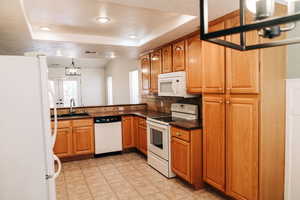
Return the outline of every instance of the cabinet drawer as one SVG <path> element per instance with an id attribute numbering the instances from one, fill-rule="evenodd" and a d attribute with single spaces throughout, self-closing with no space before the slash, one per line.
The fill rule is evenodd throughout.
<path id="1" fill-rule="evenodd" d="M 174 127 L 171 128 L 172 136 L 183 140 L 184 140 L 188 142 L 190 141 L 190 132 L 185 130 Z"/>
<path id="2" fill-rule="evenodd" d="M 140 122 L 138 122 L 139 126 L 146 127 L 146 120 L 143 118 L 139 118 L 139 120 L 138 121 Z"/>
<path id="3" fill-rule="evenodd" d="M 80 120 L 73 120 L 73 127 L 80 127 L 93 126 L 93 120 L 91 119 L 82 119 Z"/>
<path id="4" fill-rule="evenodd" d="M 58 127 L 56 128 L 70 128 L 71 126 L 71 122 L 73 121 L 67 120 L 60 120 L 62 121 L 58 121 Z M 51 125 L 52 130 L 54 127 L 54 123 L 52 120 Z"/>

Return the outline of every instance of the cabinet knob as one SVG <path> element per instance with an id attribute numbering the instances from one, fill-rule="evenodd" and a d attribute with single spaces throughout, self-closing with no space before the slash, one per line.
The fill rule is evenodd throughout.
<path id="1" fill-rule="evenodd" d="M 230 104 L 230 101 L 226 101 L 226 104 Z"/>

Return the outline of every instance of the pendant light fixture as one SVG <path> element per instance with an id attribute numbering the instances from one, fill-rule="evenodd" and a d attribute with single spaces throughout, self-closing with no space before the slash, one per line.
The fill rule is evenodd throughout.
<path id="1" fill-rule="evenodd" d="M 234 27 L 224 29 L 211 32 L 208 29 L 209 25 L 208 10 L 208 4 L 209 0 L 200 0 L 200 29 L 201 39 L 207 41 L 227 47 L 242 51 L 264 48 L 286 45 L 288 45 L 300 43 L 300 36 L 292 38 L 280 37 L 284 32 L 293 31 L 296 27 L 296 22 L 300 20 L 300 0 L 239 0 L 239 21 L 239 25 Z M 257 44 L 247 44 L 247 38 L 246 33 L 250 31 L 257 31 L 258 36 L 261 38 Z M 239 43 L 234 43 L 224 39 L 220 39 L 220 37 L 228 36 L 235 34 L 240 34 L 240 39 Z M 276 4 L 280 4 L 279 3 L 287 8 L 287 12 L 280 16 L 276 16 Z M 278 38 L 277 40 L 271 40 L 264 42 L 263 38 L 271 39 Z M 246 23 L 246 18 L 251 14 L 252 18 L 250 23 L 248 17 Z"/>
<path id="2" fill-rule="evenodd" d="M 69 67 L 65 67 L 65 75 L 68 76 L 81 76 L 81 68 L 76 66 L 75 67 L 75 63 L 74 58 L 72 58 L 72 62 L 70 66 Z"/>

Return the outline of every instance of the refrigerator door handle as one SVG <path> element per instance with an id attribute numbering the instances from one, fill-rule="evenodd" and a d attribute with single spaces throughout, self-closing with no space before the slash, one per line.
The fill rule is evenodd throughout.
<path id="1" fill-rule="evenodd" d="M 49 179 L 56 179 L 59 175 L 61 171 L 62 167 L 62 165 L 60 160 L 54 153 L 53 156 L 54 162 L 57 162 L 58 168 L 56 172 L 52 175 L 46 175 L 46 179 L 48 180 Z"/>
<path id="2" fill-rule="evenodd" d="M 62 167 L 62 165 L 60 159 L 54 154 L 53 153 L 54 161 L 56 161 L 58 165 L 58 168 L 56 172 L 54 173 L 53 178 L 56 179 L 59 175 L 61 171 Z"/>

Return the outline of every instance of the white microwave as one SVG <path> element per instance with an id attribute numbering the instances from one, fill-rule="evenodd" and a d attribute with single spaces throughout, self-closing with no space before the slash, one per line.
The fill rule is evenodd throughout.
<path id="1" fill-rule="evenodd" d="M 158 96 L 183 97 L 187 98 L 190 97 L 194 97 L 194 95 L 187 94 L 186 79 L 186 72 L 182 71 L 180 72 L 175 72 L 171 73 L 161 74 L 158 76 Z"/>

